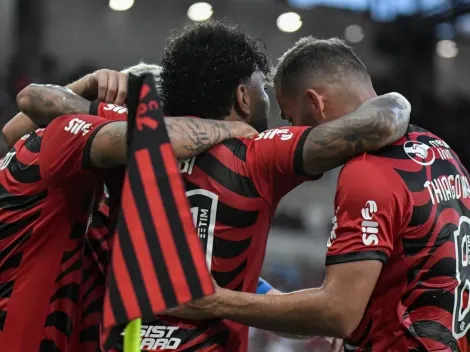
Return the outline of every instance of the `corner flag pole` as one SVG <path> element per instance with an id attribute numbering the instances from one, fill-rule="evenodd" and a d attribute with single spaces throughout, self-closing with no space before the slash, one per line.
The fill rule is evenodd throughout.
<path id="1" fill-rule="evenodd" d="M 140 352 L 140 337 L 141 321 L 140 317 L 131 321 L 126 327 L 124 331 L 124 352 Z"/>

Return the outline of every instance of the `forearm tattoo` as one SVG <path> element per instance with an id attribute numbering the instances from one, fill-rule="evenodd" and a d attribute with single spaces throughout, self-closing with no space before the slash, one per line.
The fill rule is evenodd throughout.
<path id="1" fill-rule="evenodd" d="M 312 129 L 307 138 L 304 148 L 304 169 L 309 174 L 313 174 L 325 172 L 341 165 L 351 158 L 362 153 L 379 149 L 396 141 L 404 135 L 407 129 L 410 116 L 411 107 L 406 99 L 395 92 L 369 100 L 351 113 L 345 116 Z"/>
<path id="2" fill-rule="evenodd" d="M 212 120 L 204 120 L 195 118 L 179 117 L 172 117 L 170 118 L 165 118 L 166 127 L 176 155 L 178 159 L 194 156 L 209 149 L 216 144 L 221 142 L 227 139 L 235 137 L 235 133 L 225 122 Z"/>
<path id="3" fill-rule="evenodd" d="M 74 93 L 70 90 L 61 86 L 49 85 L 42 85 L 32 84 L 19 94 L 18 103 L 21 110 L 38 126 L 46 126 L 55 118 L 59 116 L 71 114 L 85 114 L 89 112 L 90 102 Z"/>

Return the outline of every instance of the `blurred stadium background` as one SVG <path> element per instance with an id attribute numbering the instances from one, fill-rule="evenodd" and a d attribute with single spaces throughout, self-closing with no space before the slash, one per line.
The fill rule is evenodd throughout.
<path id="1" fill-rule="evenodd" d="M 16 113 L 15 94 L 31 82 L 65 84 L 98 68 L 121 69 L 142 60 L 151 63 L 158 63 L 166 41 L 173 28 L 179 28 L 197 20 L 205 20 L 211 17 L 241 25 L 248 33 L 262 39 L 273 62 L 300 37 L 311 34 L 320 37 L 336 36 L 347 40 L 367 65 L 374 78 L 378 93 L 399 91 L 410 100 L 413 108 L 412 121 L 440 135 L 457 151 L 466 166 L 470 165 L 470 32 L 470 1 L 446 0 L 212 0 L 210 4 L 184 0 L 0 0 L 0 122 L 1 126 Z M 336 184 L 337 171 L 326 175 L 321 181 L 299 187 L 284 200 L 278 210 L 270 238 L 263 276 L 280 289 L 289 290 L 322 285 L 324 254 L 333 212 L 332 202 Z M 279 352 L 298 351 L 330 351 L 321 341 L 295 342 L 279 339 L 268 333 L 253 331 L 250 350 Z M 272 104 L 271 126 L 282 125 L 277 106 Z"/>

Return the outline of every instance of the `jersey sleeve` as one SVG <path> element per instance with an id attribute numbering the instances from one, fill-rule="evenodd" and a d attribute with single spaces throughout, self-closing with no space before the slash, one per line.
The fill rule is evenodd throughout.
<path id="1" fill-rule="evenodd" d="M 97 116 L 85 115 L 66 115 L 56 119 L 44 130 L 39 157 L 39 164 L 42 178 L 47 181 L 51 182 L 63 180 L 75 173 L 88 169 L 89 165 L 89 152 L 92 140 L 95 135 L 103 126 L 112 121 Z"/>
<path id="2" fill-rule="evenodd" d="M 347 163 L 343 168 L 339 176 L 335 200 L 335 216 L 333 220 L 333 227 L 327 244 L 326 265 L 365 260 L 377 260 L 385 263 L 390 256 L 394 248 L 394 244 L 405 224 L 408 220 L 411 206 L 407 190 L 392 169 L 388 169 L 381 165 L 374 164 L 374 160 L 368 160 L 366 156 L 362 156 Z"/>
<path id="3" fill-rule="evenodd" d="M 265 131 L 252 139 L 248 146 L 247 155 L 247 165 L 254 184 L 263 197 L 269 202 L 275 204 L 286 194 L 302 182 L 313 179 L 318 179 L 320 175 L 316 177 L 308 177 L 305 173 L 303 167 L 303 148 L 308 135 L 312 128 L 310 127 L 284 127 Z"/>
<path id="4" fill-rule="evenodd" d="M 109 120 L 116 121 L 127 121 L 128 112 L 127 108 L 122 106 L 95 101 L 90 104 L 89 114 L 105 118 Z"/>

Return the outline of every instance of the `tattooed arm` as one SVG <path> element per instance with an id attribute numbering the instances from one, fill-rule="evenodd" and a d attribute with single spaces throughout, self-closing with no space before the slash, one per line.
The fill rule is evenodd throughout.
<path id="1" fill-rule="evenodd" d="M 165 118 L 166 126 L 177 158 L 181 160 L 194 156 L 225 140 L 239 136 L 249 137 L 256 132 L 249 125 L 236 121 L 224 121 L 206 120 L 182 117 Z M 58 116 L 74 114 L 88 114 L 91 103 L 68 89 L 58 86 L 30 85 L 18 95 L 17 100 L 20 109 L 31 118 L 34 123 L 41 126 L 46 125 Z M 94 167 L 110 167 L 123 164 L 126 159 L 126 144 L 127 122 L 114 122 L 102 127 L 93 139 L 91 151 L 91 162 Z"/>
<path id="2" fill-rule="evenodd" d="M 313 175 L 327 171 L 344 164 L 347 160 L 362 153 L 379 149 L 396 141 L 402 137 L 406 131 L 410 117 L 411 107 L 408 101 L 401 95 L 397 93 L 389 93 L 369 100 L 361 105 L 356 110 L 345 116 L 321 125 L 311 130 L 306 140 L 303 151 L 303 159 L 304 169 L 307 174 Z"/>
<path id="3" fill-rule="evenodd" d="M 88 112 L 87 108 L 91 104 L 84 99 L 74 94 L 74 92 L 63 87 L 46 85 L 36 85 L 32 84 L 21 91 L 17 96 L 17 104 L 22 111 L 16 115 L 3 127 L 2 132 L 3 138 L 8 148 L 12 147 L 14 143 L 26 134 L 33 132 L 40 126 L 46 126 L 55 118 L 59 116 L 68 114 Z M 27 114 L 31 114 L 31 119 Z M 38 106 L 39 110 L 35 111 Z"/>
<path id="4" fill-rule="evenodd" d="M 69 89 L 61 86 L 51 85 L 45 85 L 31 84 L 20 92 L 17 96 L 17 103 L 22 113 L 26 115 L 35 125 L 43 127 L 47 126 L 54 119 L 59 116 L 74 114 L 88 114 L 90 108 L 91 102 L 76 94 Z"/>
<path id="5" fill-rule="evenodd" d="M 177 159 L 182 160 L 195 156 L 209 149 L 214 145 L 228 139 L 243 135 L 247 137 L 253 135 L 253 130 L 247 125 L 238 121 L 225 121 L 205 120 L 183 117 L 173 117 L 164 119 L 171 143 Z M 105 168 L 112 167 L 124 164 L 126 160 L 127 150 L 126 140 L 127 128 L 127 122 L 114 122 L 106 125 L 99 130 L 92 142 L 90 150 L 90 158 L 92 167 Z"/>

